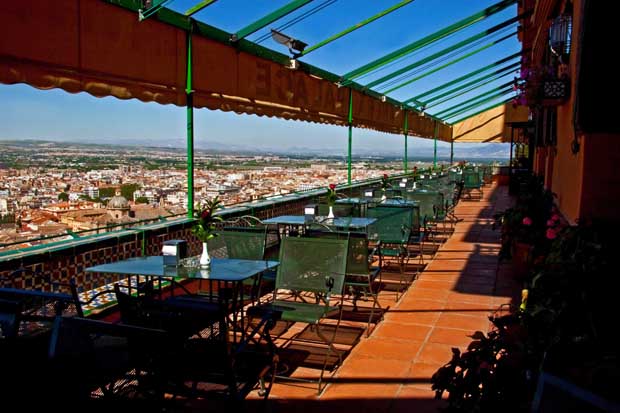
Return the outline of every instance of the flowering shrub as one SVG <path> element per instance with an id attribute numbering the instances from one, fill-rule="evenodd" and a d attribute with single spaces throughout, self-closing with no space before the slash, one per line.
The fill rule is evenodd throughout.
<path id="1" fill-rule="evenodd" d="M 194 210 L 194 217 L 199 221 L 192 227 L 191 232 L 202 242 L 206 242 L 217 235 L 215 232 L 216 228 L 216 223 L 222 221 L 222 217 L 215 216 L 215 212 L 222 207 L 222 203 L 218 196 L 210 200 L 206 200 L 203 205 L 197 204 Z"/>
<path id="2" fill-rule="evenodd" d="M 327 204 L 330 206 L 334 206 L 335 203 L 337 198 L 336 191 L 336 185 L 334 184 L 330 184 L 328 188 L 327 199 Z"/>
<path id="3" fill-rule="evenodd" d="M 513 106 L 523 105 L 533 106 L 539 103 L 543 97 L 543 84 L 545 81 L 558 80 L 557 70 L 554 65 L 543 65 L 545 66 L 533 67 L 523 67 L 521 70 L 520 77 L 515 79 L 513 87 L 516 92 L 517 90 L 517 95 L 513 101 Z"/>

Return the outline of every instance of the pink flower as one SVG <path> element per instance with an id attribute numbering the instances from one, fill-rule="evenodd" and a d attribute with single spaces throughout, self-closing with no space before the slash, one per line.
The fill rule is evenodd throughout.
<path id="1" fill-rule="evenodd" d="M 551 218 L 551 220 L 558 222 L 562 219 L 561 218 L 560 215 L 556 214 L 554 214 Z"/>
<path id="2" fill-rule="evenodd" d="M 549 227 L 553 227 L 555 225 L 555 221 L 553 219 L 549 219 L 547 222 L 547 226 Z"/>
<path id="3" fill-rule="evenodd" d="M 528 217 L 526 217 L 522 219 L 522 224 L 526 226 L 531 226 L 533 223 L 532 219 Z"/>
<path id="4" fill-rule="evenodd" d="M 329 189 L 333 191 L 334 189 L 335 191 L 336 185 L 332 183 L 333 184 L 329 184 Z"/>
<path id="5" fill-rule="evenodd" d="M 557 237 L 557 233 L 554 229 L 550 228 L 546 230 L 546 238 L 550 240 L 552 240 L 556 238 Z"/>
<path id="6" fill-rule="evenodd" d="M 384 179 L 387 179 L 388 177 L 387 173 L 386 175 L 385 173 L 383 176 Z"/>

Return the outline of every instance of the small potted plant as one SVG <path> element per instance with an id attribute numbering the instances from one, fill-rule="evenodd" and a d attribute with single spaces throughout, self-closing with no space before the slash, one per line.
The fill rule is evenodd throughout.
<path id="1" fill-rule="evenodd" d="M 327 195 L 327 203 L 329 207 L 329 208 L 328 218 L 332 218 L 336 217 L 334 215 L 333 208 L 335 204 L 337 198 L 336 189 L 336 185 L 332 183 L 332 184 L 329 185 Z"/>
<path id="2" fill-rule="evenodd" d="M 194 216 L 197 220 L 196 224 L 192 227 L 191 231 L 202 243 L 202 253 L 200 257 L 200 265 L 204 268 L 209 268 L 211 261 L 208 251 L 207 242 L 208 240 L 217 236 L 216 232 L 216 223 L 222 221 L 221 217 L 215 215 L 215 212 L 223 206 L 218 196 L 210 200 L 206 200 L 201 206 L 200 204 L 196 205 L 194 212 Z"/>

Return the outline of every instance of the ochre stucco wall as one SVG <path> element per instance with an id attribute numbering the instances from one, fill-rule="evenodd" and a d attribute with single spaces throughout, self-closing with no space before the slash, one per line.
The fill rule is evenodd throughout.
<path id="1" fill-rule="evenodd" d="M 580 150 L 577 154 L 572 154 L 571 145 L 574 138 L 573 115 L 573 109 L 575 101 L 575 87 L 577 75 L 576 65 L 579 54 L 579 48 L 578 35 L 580 31 L 581 20 L 580 13 L 580 0 L 575 0 L 573 11 L 572 46 L 569 65 L 570 69 L 571 91 L 573 91 L 569 100 L 564 104 L 557 107 L 557 144 L 556 151 L 550 150 L 550 154 L 554 157 L 551 168 L 552 170 L 550 188 L 557 196 L 557 204 L 564 214 L 566 218 L 573 222 L 579 217 L 582 197 L 584 151 Z"/>
<path id="2" fill-rule="evenodd" d="M 581 142 L 581 148 L 585 159 L 583 167 L 584 177 L 580 214 L 581 218 L 595 218 L 610 222 L 620 222 L 619 206 L 620 202 L 620 175 L 617 170 L 620 165 L 620 138 L 617 134 L 613 135 L 607 134 L 593 134 L 584 137 Z"/>

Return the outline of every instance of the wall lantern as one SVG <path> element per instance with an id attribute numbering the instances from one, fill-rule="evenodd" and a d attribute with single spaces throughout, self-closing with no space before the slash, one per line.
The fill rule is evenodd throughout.
<path id="1" fill-rule="evenodd" d="M 572 16 L 566 14 L 556 17 L 553 21 L 549 30 L 549 45 L 552 52 L 560 58 L 564 58 L 569 57 L 571 45 L 572 21 Z"/>

